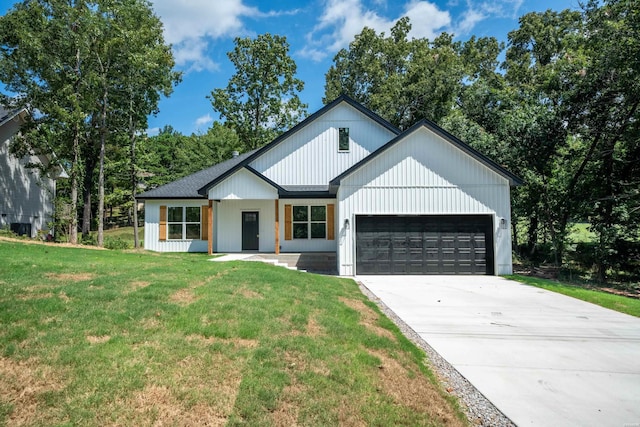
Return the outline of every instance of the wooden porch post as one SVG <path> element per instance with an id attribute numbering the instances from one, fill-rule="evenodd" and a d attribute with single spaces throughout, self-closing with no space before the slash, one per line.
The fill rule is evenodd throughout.
<path id="1" fill-rule="evenodd" d="M 280 250 L 279 237 L 279 200 L 275 198 L 275 254 L 279 254 Z"/>
<path id="2" fill-rule="evenodd" d="M 209 200 L 208 207 L 208 225 L 209 229 L 208 238 L 208 253 L 209 255 L 213 254 L 213 236 L 214 232 L 213 215 L 213 200 Z"/>

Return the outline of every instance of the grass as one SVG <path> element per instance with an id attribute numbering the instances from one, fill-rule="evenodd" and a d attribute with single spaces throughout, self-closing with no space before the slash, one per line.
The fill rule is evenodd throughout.
<path id="1" fill-rule="evenodd" d="M 121 227 L 109 229 L 104 231 L 104 236 L 106 237 L 119 238 L 130 242 L 133 247 L 134 235 L 133 226 L 129 227 Z M 139 227 L 138 234 L 140 241 L 142 242 L 144 238 L 144 227 Z"/>
<path id="2" fill-rule="evenodd" d="M 360 291 L 353 280 L 302 273 L 258 263 L 211 263 L 201 254 L 153 254 L 140 251 L 106 251 L 0 241 L 0 380 L 0 425 L 296 425 L 467 425 L 454 399 L 442 390 L 425 364 L 424 356 Z"/>
<path id="3" fill-rule="evenodd" d="M 584 287 L 566 284 L 551 280 L 519 275 L 506 276 L 525 284 L 531 285 L 569 296 L 601 306 L 607 308 L 637 317 L 640 317 L 640 300 L 632 298 L 608 293 L 592 289 L 585 289 Z"/>

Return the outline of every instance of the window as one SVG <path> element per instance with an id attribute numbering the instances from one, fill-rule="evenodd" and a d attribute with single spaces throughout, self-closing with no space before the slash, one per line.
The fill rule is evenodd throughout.
<path id="1" fill-rule="evenodd" d="M 293 239 L 326 238 L 326 226 L 327 222 L 326 211 L 326 206 L 292 206 L 292 217 Z"/>
<path id="2" fill-rule="evenodd" d="M 185 240 L 200 239 L 201 226 L 200 223 L 200 207 L 168 207 L 167 212 L 168 239 L 179 240 Z"/>
<path id="3" fill-rule="evenodd" d="M 349 151 L 350 147 L 349 132 L 349 128 L 339 128 L 339 138 L 338 145 L 339 143 L 338 150 L 341 151 Z"/>

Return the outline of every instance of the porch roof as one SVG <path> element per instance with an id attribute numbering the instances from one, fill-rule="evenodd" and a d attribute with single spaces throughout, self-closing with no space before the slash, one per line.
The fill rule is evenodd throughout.
<path id="1" fill-rule="evenodd" d="M 203 170 L 138 195 L 137 198 L 142 200 L 147 199 L 206 199 L 206 194 L 201 194 L 197 191 L 210 182 L 225 174 L 249 157 L 258 150 L 253 150 Z"/>

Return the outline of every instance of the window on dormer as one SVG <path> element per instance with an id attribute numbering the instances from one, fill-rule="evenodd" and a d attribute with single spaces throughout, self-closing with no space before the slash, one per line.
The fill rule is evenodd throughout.
<path id="1" fill-rule="evenodd" d="M 338 151 L 344 152 L 348 152 L 350 148 L 349 132 L 349 128 L 339 128 L 339 132 Z"/>

